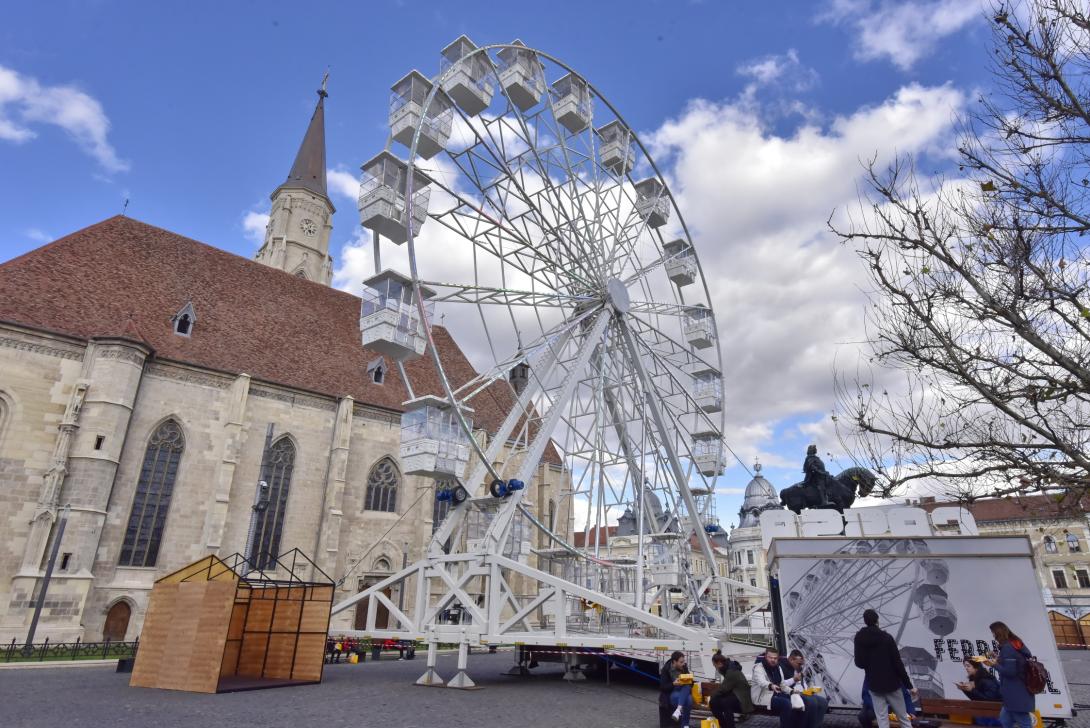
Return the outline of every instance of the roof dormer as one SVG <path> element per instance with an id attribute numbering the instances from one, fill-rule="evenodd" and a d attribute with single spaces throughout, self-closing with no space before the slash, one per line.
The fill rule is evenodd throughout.
<path id="1" fill-rule="evenodd" d="M 174 315 L 171 319 L 173 330 L 176 335 L 186 337 L 190 337 L 196 321 L 196 316 L 192 301 L 186 303 L 181 310 Z"/>

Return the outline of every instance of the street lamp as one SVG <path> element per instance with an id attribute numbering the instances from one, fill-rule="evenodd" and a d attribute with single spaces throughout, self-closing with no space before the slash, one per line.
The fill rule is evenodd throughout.
<path id="1" fill-rule="evenodd" d="M 56 533 L 45 572 L 39 592 L 31 622 L 22 654 L 29 656 L 33 651 L 33 641 L 39 620 L 45 601 L 46 593 L 51 579 L 62 538 L 70 512 L 70 505 L 66 503 L 61 512 Z"/>

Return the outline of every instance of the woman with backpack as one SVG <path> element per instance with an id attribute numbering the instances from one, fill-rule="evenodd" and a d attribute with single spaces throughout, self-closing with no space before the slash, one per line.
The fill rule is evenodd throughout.
<path id="1" fill-rule="evenodd" d="M 1032 655 L 1027 647 L 1009 628 L 1005 623 L 997 621 L 988 626 L 1000 648 L 998 656 L 990 656 L 987 665 L 995 667 L 1000 679 L 999 692 L 1003 705 L 999 718 L 1003 728 L 1032 728 L 1032 714 L 1035 710 L 1035 696 L 1026 684 L 1027 666 Z"/>

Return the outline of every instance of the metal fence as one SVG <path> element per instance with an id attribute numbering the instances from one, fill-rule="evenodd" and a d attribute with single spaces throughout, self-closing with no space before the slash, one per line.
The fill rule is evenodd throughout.
<path id="1" fill-rule="evenodd" d="M 44 642 L 28 645 L 13 639 L 10 644 L 3 647 L 3 662 L 24 661 L 33 661 L 124 658 L 135 656 L 139 643 L 139 639 L 130 642 L 120 641 L 84 642 L 78 639 L 73 642 L 51 642 L 47 638 Z"/>

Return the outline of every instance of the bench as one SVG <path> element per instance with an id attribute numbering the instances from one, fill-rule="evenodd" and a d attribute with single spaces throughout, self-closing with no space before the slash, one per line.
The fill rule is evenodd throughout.
<path id="1" fill-rule="evenodd" d="M 998 701 L 953 700 L 930 698 L 921 698 L 921 713 L 926 716 L 934 716 L 965 724 L 970 724 L 974 718 L 987 718 L 998 719 L 1003 704 Z"/>

